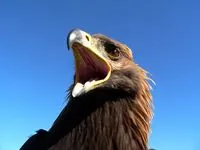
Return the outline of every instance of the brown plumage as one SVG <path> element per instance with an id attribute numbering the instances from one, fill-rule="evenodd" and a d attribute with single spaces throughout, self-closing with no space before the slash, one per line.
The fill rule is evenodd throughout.
<path id="1" fill-rule="evenodd" d="M 148 137 L 150 130 L 150 124 L 152 117 L 152 106 L 150 90 L 150 86 L 147 81 L 149 79 L 145 70 L 140 67 L 133 61 L 133 57 L 130 49 L 126 45 L 102 35 L 98 34 L 92 36 L 80 30 L 73 30 L 68 36 L 69 45 L 72 49 L 75 57 L 76 71 L 74 81 L 69 90 L 68 99 L 69 101 L 67 105 L 63 110 L 47 133 L 44 139 L 40 139 L 34 144 L 35 148 L 43 150 L 47 149 L 52 150 L 148 150 Z M 77 90 L 76 85 L 80 83 L 83 84 L 94 79 L 96 81 L 90 86 L 81 90 Z M 21 150 L 30 149 L 29 144 L 25 143 Z M 36 146 L 38 142 L 40 146 Z"/>

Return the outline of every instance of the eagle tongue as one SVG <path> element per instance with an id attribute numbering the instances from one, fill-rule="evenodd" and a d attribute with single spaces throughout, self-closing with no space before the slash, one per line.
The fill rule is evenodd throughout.
<path id="1" fill-rule="evenodd" d="M 91 80 L 93 81 L 88 81 L 84 84 L 84 88 L 86 88 L 86 89 L 91 86 L 93 85 L 93 83 L 97 80 Z"/>
<path id="2" fill-rule="evenodd" d="M 73 89 L 72 94 L 73 97 L 76 97 L 80 95 L 80 94 L 83 90 L 83 84 L 79 83 L 76 83 L 76 84 Z"/>
<path id="3" fill-rule="evenodd" d="M 73 89 L 72 94 L 73 97 L 76 97 L 80 95 L 86 90 L 90 87 L 92 86 L 95 81 L 96 80 L 91 80 L 93 81 L 87 81 L 84 85 L 80 83 L 76 83 L 76 84 Z"/>

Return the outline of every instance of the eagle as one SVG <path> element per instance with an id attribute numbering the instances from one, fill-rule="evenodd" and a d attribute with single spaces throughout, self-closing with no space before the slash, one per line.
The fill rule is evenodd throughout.
<path id="1" fill-rule="evenodd" d="M 150 79 L 147 71 L 135 63 L 131 49 L 124 44 L 118 41 L 101 34 L 94 34 L 92 35 L 79 29 L 74 29 L 69 32 L 67 39 L 67 45 L 69 49 L 72 49 L 75 63 L 75 73 L 73 82 L 68 91 L 68 102 L 48 131 L 42 129 L 38 130 L 36 134 L 32 135 L 22 146 L 19 150 L 148 150 L 148 139 L 151 129 L 150 127 L 153 114 L 152 109 L 152 102 L 151 87 L 149 83 Z"/>

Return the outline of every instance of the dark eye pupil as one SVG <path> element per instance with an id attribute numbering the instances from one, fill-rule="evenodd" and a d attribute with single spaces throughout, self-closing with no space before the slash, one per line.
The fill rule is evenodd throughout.
<path id="1" fill-rule="evenodd" d="M 119 56 L 119 52 L 116 48 L 115 50 L 111 51 L 109 54 L 115 57 L 118 57 Z"/>
<path id="2" fill-rule="evenodd" d="M 119 55 L 119 51 L 117 47 L 113 44 L 109 43 L 106 43 L 104 44 L 106 52 L 112 57 L 116 57 L 115 58 L 119 57 L 120 53 Z"/>

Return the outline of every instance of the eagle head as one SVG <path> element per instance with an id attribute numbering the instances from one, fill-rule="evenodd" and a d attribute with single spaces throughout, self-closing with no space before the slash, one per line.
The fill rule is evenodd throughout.
<path id="1" fill-rule="evenodd" d="M 114 92 L 125 92 L 132 95 L 136 94 L 137 90 L 140 89 L 142 85 L 138 84 L 142 79 L 146 78 L 146 72 L 142 69 L 136 64 L 134 63 L 132 53 L 130 49 L 124 44 L 105 36 L 101 34 L 97 34 L 91 35 L 85 32 L 78 29 L 74 29 L 68 34 L 67 43 L 69 49 L 70 47 L 73 51 L 75 63 L 75 79 L 73 84 L 71 93 L 73 97 L 77 97 L 88 93 L 95 90 L 103 89 L 110 90 Z"/>

